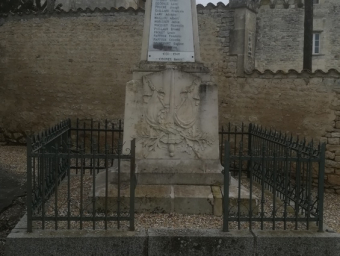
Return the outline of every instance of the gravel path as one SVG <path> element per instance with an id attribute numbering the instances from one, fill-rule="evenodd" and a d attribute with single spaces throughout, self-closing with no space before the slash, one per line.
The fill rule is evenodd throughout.
<path id="1" fill-rule="evenodd" d="M 160 227 L 191 228 L 222 228 L 222 218 L 208 215 L 193 215 L 171 214 L 149 214 L 137 214 L 135 222 L 136 224 L 136 228 Z M 16 180 L 16 186 L 21 187 L 25 186 L 26 172 L 26 148 L 21 146 L 8 146 L 0 144 L 0 187 L 2 186 L 1 182 L 5 181 L 4 177 L 10 177 Z M 25 198 L 22 193 L 19 193 L 13 197 L 13 201 L 11 205 L 5 207 L 5 210 L 0 211 L 0 256 L 3 255 L 3 249 L 6 236 L 25 212 Z M 325 193 L 325 208 L 324 213 L 325 219 L 325 223 L 328 227 L 337 232 L 340 232 L 340 218 L 339 214 L 340 206 L 340 195 Z M 231 227 L 235 227 L 234 223 Z"/>

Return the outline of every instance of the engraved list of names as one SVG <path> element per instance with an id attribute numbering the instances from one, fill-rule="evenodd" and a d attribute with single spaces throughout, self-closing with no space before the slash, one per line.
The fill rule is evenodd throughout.
<path id="1" fill-rule="evenodd" d="M 148 61 L 173 62 L 195 62 L 193 39 L 192 16 L 191 0 L 153 0 L 152 5 L 150 31 L 148 54 Z"/>

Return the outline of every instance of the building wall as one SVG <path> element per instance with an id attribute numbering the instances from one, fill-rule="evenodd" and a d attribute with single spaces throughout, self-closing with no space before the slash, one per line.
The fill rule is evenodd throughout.
<path id="1" fill-rule="evenodd" d="M 276 6 L 270 6 L 270 1 L 262 1 L 262 5 L 259 9 L 257 19 L 256 64 L 256 69 L 263 71 L 267 69 L 275 71 L 278 70 L 288 71 L 288 69 L 303 70 L 303 49 L 304 27 L 304 9 L 299 7 L 294 0 L 290 0 L 288 8 L 284 7 L 283 0 L 278 0 Z M 313 70 L 320 69 L 326 71 L 332 68 L 340 68 L 340 58 L 339 54 L 340 50 L 339 38 L 340 30 L 340 4 L 338 0 L 320 0 L 320 4 L 314 5 L 314 31 L 321 32 L 321 54 L 313 56 Z"/>
<path id="2" fill-rule="evenodd" d="M 320 69 L 327 70 L 333 68 L 340 69 L 340 2 L 337 0 L 322 0 L 319 5 L 315 5 L 314 18 L 314 31 L 321 32 L 321 55 L 315 55 L 313 58 L 315 69 Z"/>
<path id="3" fill-rule="evenodd" d="M 257 36 L 255 58 L 255 68 L 262 71 L 266 69 L 275 71 L 280 70 L 288 71 L 289 69 L 302 70 L 303 60 L 303 37 L 304 9 L 296 7 L 287 9 L 281 4 L 277 4 L 274 9 L 270 8 L 269 4 L 260 6 L 257 18 Z"/>

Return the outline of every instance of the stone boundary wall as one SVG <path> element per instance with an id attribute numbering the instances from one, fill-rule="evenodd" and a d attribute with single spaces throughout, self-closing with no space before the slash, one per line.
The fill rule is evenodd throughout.
<path id="1" fill-rule="evenodd" d="M 144 14 L 142 10 L 135 10 L 131 8 L 123 11 L 113 9 L 109 11 L 77 12 L 63 13 L 14 16 L 8 17 L 0 28 L 0 75 L 2 82 L 0 89 L 0 124 L 3 128 L 7 139 L 16 140 L 20 133 L 25 135 L 33 131 L 41 130 L 65 118 L 83 118 L 114 119 L 123 117 L 125 83 L 131 79 L 131 68 L 137 63 L 140 53 Z"/>
<path id="2" fill-rule="evenodd" d="M 325 185 L 327 189 L 325 191 L 335 192 L 340 195 L 340 87 L 338 87 L 332 91 L 336 92 L 335 93 L 335 97 L 331 103 L 331 108 L 334 112 L 334 119 L 331 126 L 327 128 L 323 134 L 322 133 L 321 141 L 326 143 L 326 166 L 325 173 L 326 181 Z"/>
<path id="3" fill-rule="evenodd" d="M 221 124 L 226 124 L 230 121 L 234 125 L 242 124 L 240 122 L 260 124 L 265 127 L 292 134 L 301 138 L 305 137 L 309 140 L 313 139 L 315 143 L 324 142 L 327 144 L 325 185 L 326 191 L 340 193 L 340 73 L 334 69 L 327 72 L 318 71 L 313 73 L 305 72 L 299 72 L 292 70 L 285 72 L 279 71 L 275 73 L 268 70 L 263 72 L 255 71 L 242 77 L 230 77 L 225 85 L 219 85 L 219 98 L 220 104 L 219 108 Z"/>
<path id="4" fill-rule="evenodd" d="M 132 69 L 138 64 L 140 57 L 144 17 L 144 9 L 125 8 L 98 9 L 90 9 L 55 13 L 51 14 L 47 13 L 12 15 L 0 18 L 0 78 L 1 82 L 0 93 L 0 125 L 3 129 L 1 137 L 12 142 L 24 142 L 22 136 L 45 128 L 66 118 L 81 118 L 110 119 L 124 118 L 125 84 L 132 79 Z M 232 76 L 236 73 L 237 56 L 228 57 L 229 51 L 229 33 L 233 26 L 233 11 L 222 4 L 215 6 L 210 4 L 206 7 L 197 5 L 202 60 L 212 72 L 217 84 L 225 83 L 225 75 Z"/>

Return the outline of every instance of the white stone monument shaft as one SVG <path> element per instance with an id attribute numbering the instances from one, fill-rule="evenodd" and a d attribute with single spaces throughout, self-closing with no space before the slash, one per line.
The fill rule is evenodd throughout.
<path id="1" fill-rule="evenodd" d="M 151 19 L 149 36 L 148 55 L 148 61 L 173 62 L 195 62 L 194 49 L 192 12 L 191 0 L 154 0 L 151 4 Z"/>

